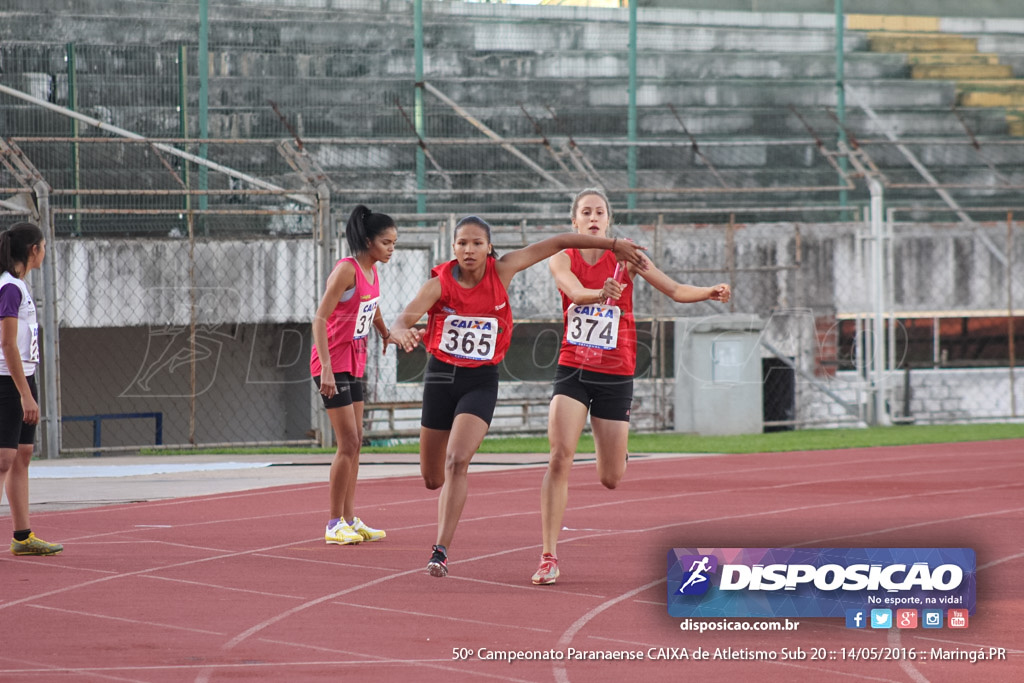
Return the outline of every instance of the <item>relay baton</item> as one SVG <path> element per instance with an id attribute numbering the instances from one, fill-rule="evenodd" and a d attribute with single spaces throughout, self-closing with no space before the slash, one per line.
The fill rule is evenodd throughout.
<path id="1" fill-rule="evenodd" d="M 612 278 L 616 280 L 620 274 L 622 263 L 618 262 L 614 271 Z M 609 306 L 613 304 L 613 300 L 611 297 L 607 297 L 605 305 Z"/>

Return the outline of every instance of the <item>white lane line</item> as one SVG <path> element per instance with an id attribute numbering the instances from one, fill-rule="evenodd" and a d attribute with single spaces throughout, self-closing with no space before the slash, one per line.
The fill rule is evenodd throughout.
<path id="1" fill-rule="evenodd" d="M 916 683 L 930 683 L 928 678 L 923 675 L 914 665 L 913 663 L 904 658 L 897 661 L 901 669 Z M 887 636 L 887 640 L 889 644 L 894 650 L 898 651 L 902 644 L 900 630 L 894 627 L 889 629 Z"/>
<path id="2" fill-rule="evenodd" d="M 400 614 L 404 616 L 416 616 L 442 620 L 447 622 L 476 624 L 512 630 L 525 630 L 543 633 L 549 633 L 550 629 L 509 624 L 457 617 L 443 614 L 417 612 L 406 609 L 397 609 L 340 601 L 334 601 L 332 604 L 380 612 Z"/>
<path id="3" fill-rule="evenodd" d="M 139 578 L 161 581 L 164 581 L 227 591 L 244 593 L 258 595 L 262 597 L 273 598 L 280 598 L 294 600 L 301 600 L 304 596 L 299 596 L 275 593 L 264 591 L 240 588 L 205 582 L 193 581 L 177 578 L 144 575 Z"/>
<path id="4" fill-rule="evenodd" d="M 97 619 L 123 622 L 137 625 L 141 625 L 208 635 L 222 636 L 226 634 L 221 632 L 178 626 L 170 624 L 112 616 L 91 612 L 87 612 L 49 606 L 30 604 L 30 608 L 50 611 Z"/>

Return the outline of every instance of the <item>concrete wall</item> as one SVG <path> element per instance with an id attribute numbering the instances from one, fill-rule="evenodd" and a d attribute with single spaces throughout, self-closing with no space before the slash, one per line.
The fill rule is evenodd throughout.
<path id="1" fill-rule="evenodd" d="M 129 327 L 144 325 L 174 326 L 188 325 L 193 302 L 199 324 L 290 322 L 309 319 L 315 304 L 312 240 L 198 241 L 191 265 L 187 240 L 60 240 L 53 251 L 58 275 L 58 293 L 62 326 L 72 328 Z M 189 294 L 193 283 L 197 295 L 194 302 Z M 194 269 L 194 284 L 189 270 Z"/>
<path id="2" fill-rule="evenodd" d="M 893 415 L 904 421 L 920 424 L 945 424 L 958 422 L 1004 420 L 1013 416 L 1011 395 L 1016 397 L 1017 418 L 1024 418 L 1024 382 L 1017 371 L 1016 381 L 1011 381 L 1011 372 L 1008 367 L 962 369 L 914 369 L 909 374 L 909 386 L 904 371 L 894 372 L 888 379 Z M 798 380 L 797 390 L 804 395 L 798 397 L 799 419 L 815 426 L 830 427 L 856 422 L 839 404 L 826 398 L 812 386 Z M 854 372 L 840 372 L 828 381 L 829 389 L 850 403 L 856 405 L 868 400 L 865 382 Z M 903 410 L 908 386 L 910 395 L 907 412 Z"/>
<path id="3" fill-rule="evenodd" d="M 131 240 L 61 240 L 51 249 L 58 273 L 57 293 L 62 328 L 86 328 L 188 325 L 191 304 L 187 241 Z M 861 224 L 739 223 L 734 238 L 736 310 L 758 314 L 789 309 L 830 310 L 841 316 L 871 310 L 858 253 L 859 236 L 867 229 Z M 197 243 L 194 254 L 197 322 L 202 325 L 290 323 L 309 322 L 319 297 L 313 281 L 313 246 L 310 239 L 217 240 Z M 1007 270 L 1002 264 L 1005 225 L 909 224 L 895 226 L 894 308 L 900 312 L 998 308 L 1005 295 Z M 682 281 L 709 284 L 727 274 L 702 271 L 728 260 L 726 237 L 723 227 L 685 226 L 655 227 L 617 226 L 618 235 L 652 247 L 651 255 L 662 270 Z M 420 247 L 399 250 L 388 265 L 381 267 L 385 316 L 396 315 L 428 277 L 432 251 Z M 509 291 L 519 319 L 553 319 L 557 292 L 546 268 L 540 264 L 516 276 Z M 635 297 L 639 316 L 664 314 L 664 297 L 640 279 Z M 496 230 L 495 243 L 502 250 L 522 246 L 521 235 Z M 1024 263 L 1024 243 L 1016 244 L 1009 263 Z M 680 306 L 681 315 L 704 315 L 709 309 Z M 529 239 L 539 239 L 554 232 L 540 232 Z"/>
<path id="4" fill-rule="evenodd" d="M 1017 416 L 1024 416 L 1024 379 L 1018 369 L 1015 378 L 1011 378 L 1010 368 L 992 368 L 988 369 L 921 369 L 911 371 L 909 375 L 909 413 L 905 416 L 917 422 L 929 422 L 942 423 L 968 419 L 972 420 L 1001 419 L 1012 414 L 1011 396 L 1015 396 Z M 903 378 L 898 375 L 893 379 L 896 386 L 895 398 L 898 406 L 902 406 L 905 396 Z"/>
<path id="5" fill-rule="evenodd" d="M 61 340 L 62 407 L 64 415 L 163 412 L 166 443 L 185 443 L 190 436 L 191 380 L 187 244 L 180 241 L 123 240 L 60 240 L 50 252 L 57 262 Z M 305 439 L 318 409 L 309 376 L 309 323 L 318 298 L 312 286 L 312 242 L 282 239 L 199 243 L 196 248 L 198 294 L 195 437 L 200 443 Z M 765 321 L 764 338 L 812 374 L 820 354 L 819 319 L 865 312 L 865 286 L 854 249 L 861 224 L 817 225 L 773 224 L 739 225 L 735 239 L 737 274 L 733 281 L 736 310 L 758 315 Z M 1005 228 L 938 225 L 898 231 L 897 310 L 992 309 L 1005 291 L 1005 273 L 985 244 Z M 1008 373 L 998 370 L 913 371 L 911 415 L 922 421 L 1008 416 Z M 657 264 L 678 281 L 709 285 L 728 277 L 723 273 L 705 273 L 700 270 L 726 261 L 724 230 L 693 226 L 665 229 L 657 238 L 649 227 L 619 227 L 620 234 L 659 248 L 651 253 Z M 391 263 L 381 268 L 385 319 L 391 321 L 425 281 L 432 256 L 428 248 L 401 249 Z M 516 276 L 510 294 L 518 321 L 557 319 L 557 293 L 546 267 L 539 265 Z M 638 380 L 634 416 L 636 429 L 651 429 L 671 422 L 674 380 Z M 724 307 L 708 304 L 675 305 L 644 282 L 638 280 L 635 300 L 639 316 L 703 318 L 724 313 Z M 419 387 L 396 383 L 395 354 L 371 354 L 371 401 L 419 401 Z M 836 424 L 850 419 L 844 410 L 812 384 L 798 378 L 797 420 Z M 103 425 L 105 445 L 151 443 L 153 430 L 148 420 L 111 421 Z M 504 382 L 500 398 L 545 401 L 550 390 L 546 382 Z M 855 404 L 864 399 L 864 385 L 850 372 L 819 380 Z M 87 448 L 92 444 L 89 424 L 67 423 L 64 430 L 66 447 Z M 496 423 L 500 429 L 521 424 L 516 409 Z M 1024 240 L 1010 258 L 1024 263 Z M 511 235 L 501 232 L 499 244 L 509 250 Z M 531 417 L 531 428 L 543 424 L 543 414 Z M 780 267 L 773 271 L 741 271 L 766 266 Z M 416 419 L 411 410 L 398 427 Z M 901 393 L 893 398 L 902 407 Z"/>
<path id="6" fill-rule="evenodd" d="M 196 333 L 195 406 L 190 399 L 192 388 L 188 325 L 61 330 L 60 343 L 61 403 L 63 416 L 160 412 L 163 417 L 163 440 L 165 444 L 188 444 L 192 433 L 196 443 L 259 442 L 308 439 L 313 425 L 313 388 L 309 371 L 310 334 L 308 325 L 270 324 L 220 324 L 200 326 Z M 154 444 L 154 421 L 148 418 L 107 420 L 102 421 L 102 445 L 106 447 Z M 62 432 L 63 448 L 90 448 L 93 444 L 93 422 L 64 422 Z"/>

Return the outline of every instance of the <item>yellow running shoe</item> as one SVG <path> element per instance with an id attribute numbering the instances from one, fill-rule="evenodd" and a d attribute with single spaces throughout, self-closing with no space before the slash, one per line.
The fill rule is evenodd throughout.
<path id="1" fill-rule="evenodd" d="M 363 541 L 363 536 L 356 532 L 342 519 L 332 527 L 326 527 L 325 538 L 327 544 L 338 544 L 342 545 L 351 544 L 357 544 Z"/>
<path id="2" fill-rule="evenodd" d="M 23 541 L 12 539 L 10 551 L 14 556 L 25 556 L 29 555 L 44 556 L 59 554 L 64 549 L 61 544 L 50 543 L 36 537 L 35 534 L 30 532 L 29 537 Z"/>
<path id="3" fill-rule="evenodd" d="M 351 529 L 360 535 L 363 540 L 368 541 L 375 541 L 383 539 L 387 536 L 384 530 L 375 529 L 366 525 L 360 518 L 355 517 L 351 525 Z"/>

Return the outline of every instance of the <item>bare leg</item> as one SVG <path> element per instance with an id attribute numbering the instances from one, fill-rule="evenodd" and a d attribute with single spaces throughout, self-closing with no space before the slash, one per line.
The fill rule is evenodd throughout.
<path id="1" fill-rule="evenodd" d="M 350 469 L 347 475 L 347 486 L 342 507 L 343 518 L 350 522 L 355 515 L 354 506 L 356 485 L 358 477 L 360 452 L 363 432 L 362 424 L 364 409 L 364 402 L 360 401 L 352 404 L 356 429 L 356 444 L 355 457 L 351 458 Z"/>
<path id="2" fill-rule="evenodd" d="M 420 464 L 421 472 L 426 488 L 434 490 L 442 487 L 445 482 L 445 456 L 451 430 L 436 430 L 421 426 L 420 437 Z"/>
<path id="3" fill-rule="evenodd" d="M 5 448 L 0 450 L 0 499 L 3 498 L 7 476 L 16 458 L 17 452 L 16 448 Z M 13 516 L 13 508 L 12 510 L 12 518 Z"/>
<path id="4" fill-rule="evenodd" d="M 20 444 L 17 449 L 9 470 L 6 475 L 4 485 L 10 507 L 14 530 L 22 530 L 30 528 L 29 513 L 29 485 L 28 468 L 33 452 L 33 444 Z M 10 452 L 10 448 L 4 450 Z"/>
<path id="5" fill-rule="evenodd" d="M 486 435 L 489 426 L 483 419 L 468 413 L 463 413 L 456 416 L 448 442 L 444 472 L 444 483 L 438 500 L 438 526 L 437 545 L 448 547 L 452 540 L 466 500 L 468 489 L 468 469 L 470 462 Z"/>
<path id="6" fill-rule="evenodd" d="M 587 406 L 565 395 L 556 395 L 552 399 L 549 409 L 548 435 L 550 446 L 549 465 L 543 480 L 541 494 L 541 507 L 543 552 L 557 555 L 556 548 L 568 499 L 568 480 L 579 439 L 586 422 Z"/>
<path id="7" fill-rule="evenodd" d="M 629 423 L 625 421 L 611 420 L 591 417 L 591 424 L 595 440 L 597 467 L 598 476 L 601 482 L 606 488 L 613 489 L 617 487 L 625 472 L 628 446 Z"/>
<path id="8" fill-rule="evenodd" d="M 337 450 L 331 465 L 329 494 L 330 498 L 330 518 L 341 518 L 345 512 L 346 506 L 351 514 L 352 504 L 348 499 L 350 490 L 350 481 L 354 460 L 358 468 L 358 455 L 361 442 L 361 428 L 356 419 L 356 413 L 354 405 L 328 409 L 327 412 L 332 425 L 337 445 Z M 360 413 L 363 404 L 359 403 Z M 354 478 L 351 483 L 354 487 Z"/>

